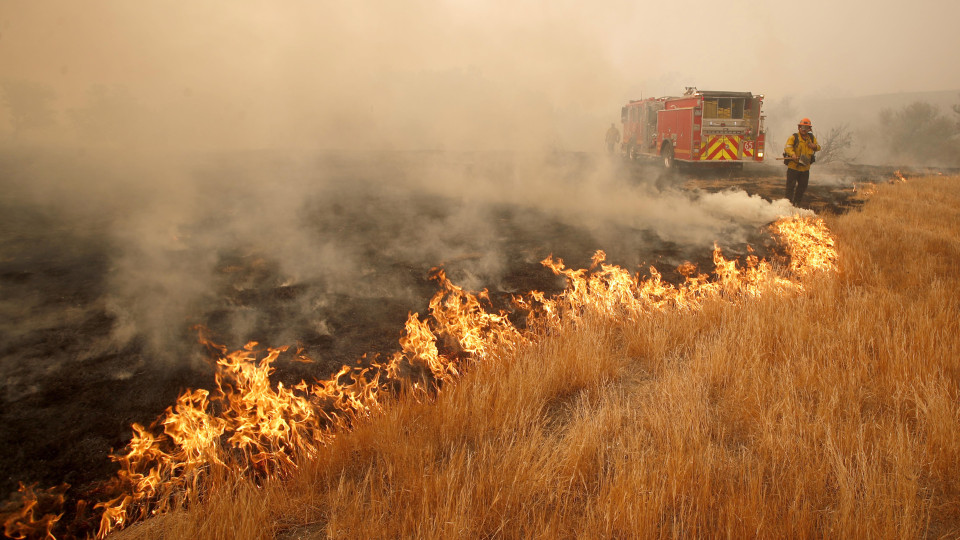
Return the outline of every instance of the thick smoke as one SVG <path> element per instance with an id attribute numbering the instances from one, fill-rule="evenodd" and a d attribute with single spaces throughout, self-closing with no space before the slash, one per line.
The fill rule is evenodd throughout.
<path id="1" fill-rule="evenodd" d="M 29 121 L 18 135 L 24 140 L 78 141 L 89 144 L 184 151 L 248 148 L 384 150 L 457 149 L 463 150 L 574 149 L 598 147 L 604 121 L 614 121 L 626 80 L 611 67 L 610 48 L 600 19 L 584 19 L 543 12 L 539 7 L 431 2 L 399 6 L 389 2 L 360 2 L 347 5 L 294 1 L 283 6 L 261 1 L 226 7 L 208 0 L 175 7 L 153 1 L 135 6 L 113 1 L 100 1 L 81 6 L 65 2 L 52 21 L 49 7 L 20 6 L 5 37 L 35 48 L 33 54 L 14 55 L 20 79 L 34 78 L 52 88 L 55 99 L 46 105 L 57 110 L 56 129 L 30 129 Z M 45 28 L 57 28 L 61 33 L 56 40 L 44 41 Z M 32 55 L 48 61 L 40 66 L 30 64 Z M 43 109 L 42 102 L 23 105 Z"/>

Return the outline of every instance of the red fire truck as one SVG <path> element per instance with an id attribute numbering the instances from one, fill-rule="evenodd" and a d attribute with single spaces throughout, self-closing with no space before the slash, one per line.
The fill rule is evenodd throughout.
<path id="1" fill-rule="evenodd" d="M 701 164 L 738 164 L 763 161 L 764 152 L 764 117 L 762 111 L 763 95 L 755 95 L 749 92 L 703 91 L 688 87 L 683 96 L 650 98 L 630 102 L 621 109 L 623 128 L 621 148 L 622 154 L 632 159 L 647 156 L 659 157 L 667 168 L 673 168 L 679 162 Z"/>

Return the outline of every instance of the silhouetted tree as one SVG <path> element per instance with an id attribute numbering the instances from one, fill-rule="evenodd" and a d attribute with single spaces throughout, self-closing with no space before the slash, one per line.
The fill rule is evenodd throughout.
<path id="1" fill-rule="evenodd" d="M 955 114 L 960 115 L 960 104 L 956 104 L 952 106 L 952 110 L 953 110 Z M 960 116 L 958 116 L 956 120 L 957 122 L 957 131 L 960 132 Z"/>
<path id="2" fill-rule="evenodd" d="M 880 114 L 882 134 L 885 146 L 893 157 L 910 161 L 919 165 L 953 164 L 960 161 L 956 141 L 957 125 L 942 114 L 939 108 L 926 102 L 916 102 L 898 110 L 884 109 Z"/>
<path id="3" fill-rule="evenodd" d="M 818 142 L 821 146 L 821 150 L 817 154 L 817 162 L 823 164 L 833 162 L 845 162 L 849 160 L 848 153 L 853 144 L 853 136 L 847 124 L 841 124 L 830 129 L 825 136 L 818 137 Z"/>
<path id="4" fill-rule="evenodd" d="M 47 86 L 36 82 L 19 80 L 7 80 L 0 83 L 0 93 L 7 108 L 12 129 L 12 136 L 14 140 L 19 140 L 26 131 L 50 126 L 56 124 L 56 117 L 52 104 L 56 96 L 55 92 Z"/>

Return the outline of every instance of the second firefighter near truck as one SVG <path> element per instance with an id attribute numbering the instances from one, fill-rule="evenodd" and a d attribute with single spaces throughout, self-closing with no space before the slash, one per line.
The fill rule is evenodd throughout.
<path id="1" fill-rule="evenodd" d="M 798 124 L 798 131 L 789 137 L 784 147 L 783 158 L 787 166 L 786 185 L 786 197 L 795 207 L 800 205 L 809 181 L 810 167 L 815 162 L 816 154 L 821 148 L 812 132 L 812 121 L 808 118 L 803 118 Z"/>

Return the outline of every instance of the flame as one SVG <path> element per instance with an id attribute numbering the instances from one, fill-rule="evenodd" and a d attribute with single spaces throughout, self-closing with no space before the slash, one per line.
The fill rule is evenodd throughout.
<path id="1" fill-rule="evenodd" d="M 713 249 L 714 275 L 701 274 L 689 263 L 678 269 L 686 279 L 679 286 L 665 281 L 654 267 L 644 279 L 606 261 L 605 252 L 596 251 L 590 269 L 566 269 L 562 260 L 548 257 L 541 263 L 568 282 L 563 293 L 549 298 L 537 291 L 512 299 L 518 308 L 527 311 L 528 331 L 520 331 L 503 312 L 488 312 L 489 296 L 486 290 L 474 295 L 451 283 L 442 270 L 433 270 L 440 289 L 430 301 L 426 318 L 411 312 L 399 342 L 401 348 L 382 363 L 374 360 L 368 367 L 344 366 L 327 380 L 300 383 L 290 388 L 271 382 L 272 365 L 288 348 L 259 348 L 255 341 L 233 352 L 210 340 L 205 329 L 198 329 L 200 342 L 217 356 L 214 390 L 187 390 L 149 428 L 133 424 L 133 437 L 122 454 L 111 457 L 121 468 L 111 486 L 114 497 L 95 505 L 101 513 L 98 538 L 139 519 L 175 509 L 202 495 L 203 480 L 213 475 L 260 480 L 292 473 L 301 459 L 310 459 L 335 436 L 383 409 L 385 400 L 400 389 L 416 392 L 434 392 L 457 380 L 469 361 L 495 361 L 533 339 L 535 331 L 593 316 L 637 318 L 659 310 L 696 310 L 708 299 L 748 297 L 802 290 L 801 280 L 812 273 L 833 270 L 837 261 L 832 239 L 821 219 L 793 218 L 776 221 L 770 229 L 785 242 L 790 258 L 788 276 L 780 275 L 771 264 L 750 254 L 743 264 L 724 258 L 719 248 Z M 33 511 L 36 505 L 24 504 L 19 512 L 5 520 L 6 531 L 33 530 L 39 525 L 51 530 L 60 516 L 46 515 L 36 520 Z M 20 486 L 26 501 L 37 501 L 37 495 Z M 303 357 L 300 349 L 293 356 Z"/>
<path id="2" fill-rule="evenodd" d="M 781 219 L 773 224 L 773 231 L 779 238 L 783 239 L 790 257 L 789 269 L 795 275 L 801 278 L 818 271 L 834 271 L 837 267 L 837 254 L 832 236 L 822 220 L 811 218 L 796 218 L 794 219 Z"/>
<path id="3" fill-rule="evenodd" d="M 693 265 L 686 263 L 677 270 L 687 278 L 679 286 L 663 281 L 660 273 L 652 266 L 648 278 L 642 279 L 617 266 L 603 264 L 607 255 L 601 250 L 594 254 L 594 266 L 599 265 L 600 271 L 566 269 L 562 260 L 549 257 L 541 262 L 556 274 L 566 277 L 567 285 L 565 292 L 552 299 L 536 298 L 544 307 L 541 318 L 545 317 L 549 324 L 559 324 L 561 317 L 576 317 L 587 312 L 616 316 L 636 317 L 654 310 L 699 308 L 704 300 L 720 296 L 758 296 L 767 291 L 779 294 L 792 290 L 802 290 L 801 282 L 777 274 L 770 263 L 750 254 L 742 267 L 736 259 L 725 259 L 720 249 L 715 246 L 713 256 L 715 268 L 713 277 L 697 273 Z M 790 271 L 800 279 L 812 272 L 835 269 L 836 254 L 831 237 L 822 220 L 810 218 L 781 218 L 770 227 L 786 243 L 791 256 Z"/>
<path id="4" fill-rule="evenodd" d="M 65 492 L 69 488 L 68 484 L 48 489 L 37 489 L 36 484 L 25 485 L 21 481 L 16 498 L 3 511 L 3 524 L 5 536 L 16 539 L 23 539 L 37 536 L 39 532 L 44 538 L 55 539 L 52 531 L 63 515 L 62 511 L 56 514 L 47 511 L 52 508 L 58 510 L 62 508 L 65 502 Z"/>
<path id="5" fill-rule="evenodd" d="M 112 457 L 122 466 L 118 477 L 124 495 L 96 505 L 103 510 L 99 536 L 151 514 L 167 512 L 197 493 L 202 479 L 212 473 L 264 478 L 294 471 L 298 459 L 309 459 L 338 432 L 349 429 L 356 420 L 380 411 L 382 398 L 396 382 L 414 390 L 428 388 L 459 377 L 458 363 L 468 357 L 481 359 L 517 345 L 525 339 L 503 313 L 488 313 L 481 304 L 487 293 L 469 294 L 449 281 L 441 269 L 435 275 L 442 288 L 429 303 L 429 318 L 422 321 L 417 313 L 410 314 L 400 341 L 401 349 L 387 361 L 362 368 L 345 366 L 329 379 L 311 384 L 303 382 L 289 389 L 280 384 L 274 389 L 270 381 L 271 365 L 287 348 L 259 350 L 253 341 L 241 350 L 227 353 L 226 347 L 210 342 L 204 329 L 199 329 L 201 342 L 210 350 L 224 354 L 216 364 L 216 391 L 189 390 L 149 429 L 134 424 L 134 435 L 124 455 Z"/>
<path id="6" fill-rule="evenodd" d="M 217 361 L 216 390 L 212 393 L 202 389 L 185 391 L 173 406 L 149 430 L 134 424 L 134 434 L 125 455 L 112 457 L 122 466 L 118 476 L 124 495 L 96 506 L 103 509 L 100 536 L 125 524 L 130 517 L 141 518 L 153 513 L 162 513 L 183 503 L 197 491 L 202 479 L 214 472 L 261 478 L 294 470 L 297 457 L 309 458 L 330 439 L 334 430 L 347 428 L 355 418 L 369 414 L 377 408 L 378 375 L 368 379 L 368 369 L 344 367 L 329 380 L 310 385 L 302 382 L 290 389 L 279 383 L 274 389 L 269 377 L 273 370 L 272 365 L 286 347 L 258 351 L 256 342 L 250 342 L 241 350 L 228 353 Z"/>

